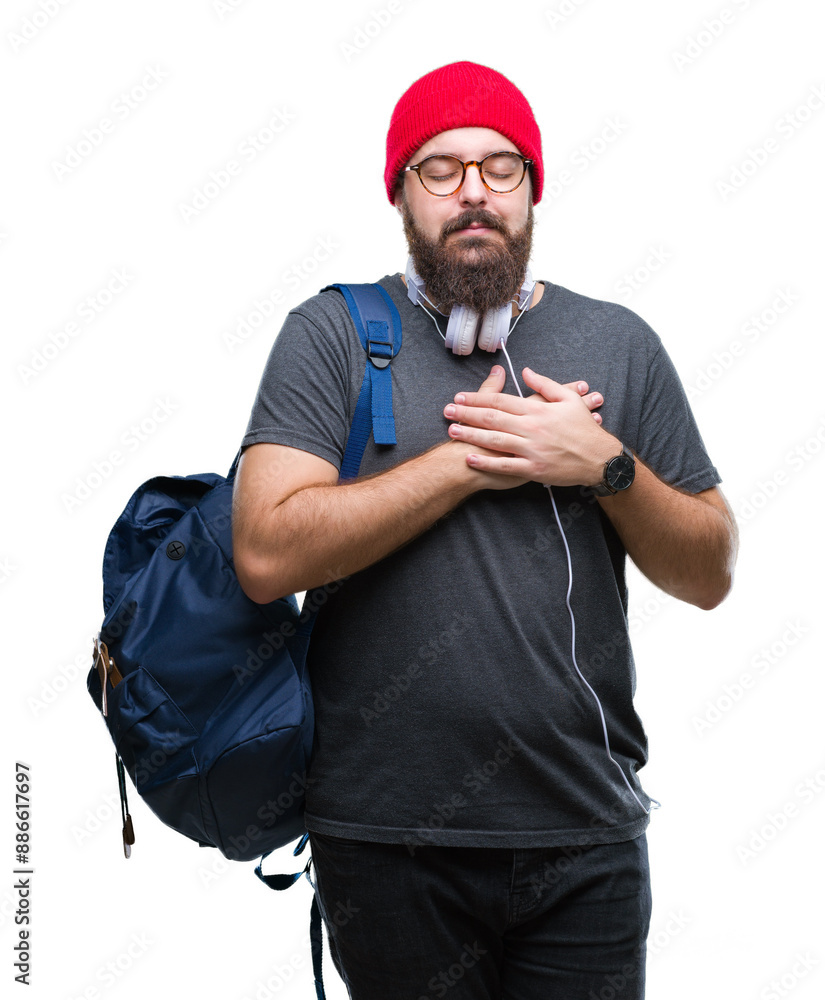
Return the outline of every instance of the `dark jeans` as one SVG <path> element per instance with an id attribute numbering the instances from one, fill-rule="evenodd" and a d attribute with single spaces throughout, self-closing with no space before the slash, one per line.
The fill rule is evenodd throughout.
<path id="1" fill-rule="evenodd" d="M 643 1000 L 645 973 L 645 943 L 650 922 L 651 898 L 646 835 L 616 844 L 563 848 L 472 848 L 424 846 L 411 850 L 405 845 L 364 842 L 310 833 L 314 876 L 333 961 L 353 1000 L 614 1000 Z"/>

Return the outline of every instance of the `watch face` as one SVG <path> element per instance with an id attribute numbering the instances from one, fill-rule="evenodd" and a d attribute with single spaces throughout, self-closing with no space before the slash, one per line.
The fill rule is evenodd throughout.
<path id="1" fill-rule="evenodd" d="M 633 460 L 629 459 L 624 455 L 620 455 L 613 459 L 609 462 L 606 471 L 606 481 L 613 490 L 620 491 L 626 489 L 631 485 L 634 479 L 635 471 L 635 464 Z"/>

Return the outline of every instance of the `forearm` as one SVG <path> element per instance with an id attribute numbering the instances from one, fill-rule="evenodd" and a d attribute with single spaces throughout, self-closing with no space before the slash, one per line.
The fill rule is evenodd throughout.
<path id="1" fill-rule="evenodd" d="M 245 566 L 242 582 L 247 593 L 261 604 L 281 596 L 316 587 L 359 571 L 405 545 L 480 488 L 484 488 L 485 476 L 467 467 L 464 456 L 467 450 L 456 442 L 446 442 L 385 472 L 338 484 L 311 485 L 297 490 L 269 509 L 265 505 L 253 524 L 244 532 Z"/>
<path id="2" fill-rule="evenodd" d="M 629 489 L 598 501 L 618 533 L 633 562 L 656 585 L 673 596 L 707 610 L 717 606 L 730 590 L 738 545 L 738 534 L 734 517 L 718 491 L 696 494 L 684 493 L 664 483 L 650 469 L 637 459 L 635 480 Z"/>

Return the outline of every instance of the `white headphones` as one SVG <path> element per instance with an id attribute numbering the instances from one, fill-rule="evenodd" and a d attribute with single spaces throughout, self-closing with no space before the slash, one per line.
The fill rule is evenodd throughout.
<path id="1" fill-rule="evenodd" d="M 458 355 L 467 355 L 472 352 L 477 341 L 480 348 L 492 352 L 496 351 L 503 341 L 505 345 L 510 331 L 512 311 L 510 302 L 482 315 L 464 305 L 458 304 L 450 311 L 444 345 Z M 415 270 L 412 258 L 409 256 L 405 273 L 408 296 L 414 305 L 423 305 L 425 301 L 437 309 L 435 305 L 428 299 L 424 290 L 424 283 Z M 529 266 L 518 296 L 518 309 L 522 311 L 531 303 L 535 285 Z"/>

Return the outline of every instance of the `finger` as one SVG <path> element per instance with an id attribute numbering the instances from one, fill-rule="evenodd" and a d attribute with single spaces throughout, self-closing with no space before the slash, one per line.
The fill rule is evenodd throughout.
<path id="1" fill-rule="evenodd" d="M 526 399 L 509 393 L 486 391 L 488 392 L 462 392 L 455 395 L 453 409 L 456 413 L 463 407 L 480 407 L 513 414 L 523 414 L 529 411 Z M 445 411 L 445 415 L 452 417 L 453 413 L 449 413 Z"/>
<path id="2" fill-rule="evenodd" d="M 503 453 L 523 457 L 523 452 L 526 442 L 523 437 L 497 430 L 488 430 L 463 424 L 453 423 L 448 428 L 449 437 L 498 453 Z"/>
<path id="3" fill-rule="evenodd" d="M 526 367 L 522 371 L 522 375 L 526 384 L 539 393 L 546 399 L 550 401 L 560 401 L 570 397 L 571 392 L 575 392 L 576 396 L 580 395 L 578 391 L 556 382 L 548 377 L 540 375 Z"/>
<path id="4" fill-rule="evenodd" d="M 497 432 L 504 432 L 520 435 L 523 430 L 520 418 L 530 411 L 525 400 L 504 394 L 488 393 L 459 393 L 455 399 L 474 397 L 477 405 L 449 404 L 443 409 L 443 415 L 450 420 Z M 545 406 L 547 402 L 541 402 L 539 406 Z"/>
<path id="5" fill-rule="evenodd" d="M 593 392 L 591 393 L 583 394 L 581 397 L 587 406 L 591 411 L 601 406 L 604 401 L 603 396 L 597 392 Z"/>
<path id="6" fill-rule="evenodd" d="M 478 393 L 500 393 L 504 386 L 506 378 L 506 372 L 502 366 L 495 365 L 488 376 L 482 384 Z"/>
<path id="7" fill-rule="evenodd" d="M 529 465 L 526 460 L 510 456 L 495 457 L 482 453 L 473 452 L 466 456 L 466 463 L 476 470 L 512 476 L 529 481 L 530 477 Z"/>
<path id="8" fill-rule="evenodd" d="M 587 383 L 583 381 L 577 381 L 564 384 L 564 387 L 570 389 L 579 393 L 579 395 L 583 396 L 588 393 L 589 387 Z"/>

